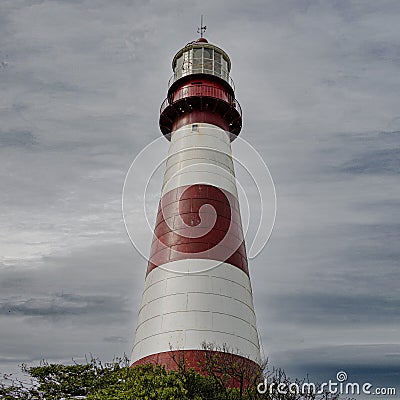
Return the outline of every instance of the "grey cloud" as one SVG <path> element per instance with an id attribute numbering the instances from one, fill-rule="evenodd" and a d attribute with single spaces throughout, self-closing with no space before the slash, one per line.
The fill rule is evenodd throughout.
<path id="1" fill-rule="evenodd" d="M 361 157 L 345 163 L 341 168 L 341 171 L 356 174 L 382 174 L 397 175 L 400 171 L 400 149 L 395 148 L 393 149 L 389 149 L 373 151 L 369 152 Z"/>
<path id="2" fill-rule="evenodd" d="M 0 146 L 23 147 L 30 147 L 39 143 L 37 139 L 30 131 L 24 131 L 12 130 L 7 132 L 3 131 L 0 131 Z"/>
<path id="3" fill-rule="evenodd" d="M 393 344 L 380 343 L 378 344 L 367 344 L 363 345 L 351 344 L 339 346 L 334 346 L 318 347 L 311 349 L 296 350 L 286 353 L 282 353 L 281 356 L 286 366 L 293 365 L 296 372 L 307 371 L 310 381 L 316 380 L 319 383 L 325 382 L 330 378 L 334 382 L 338 371 L 345 371 L 348 376 L 348 382 L 357 382 L 361 384 L 365 382 L 371 382 L 374 387 L 384 387 L 384 386 L 400 388 L 399 383 L 400 373 L 396 367 L 399 361 L 398 357 L 386 357 L 392 352 L 397 353 L 400 346 Z"/>
<path id="4" fill-rule="evenodd" d="M 27 316 L 43 318 L 68 318 L 72 316 L 95 314 L 114 314 L 118 313 L 122 314 L 126 312 L 126 300 L 118 296 L 104 295 L 82 295 L 63 293 L 58 293 L 44 297 L 22 298 L 1 299 L 0 308 L 0 315 L 19 316 Z"/>
<path id="5" fill-rule="evenodd" d="M 118 336 L 111 336 L 109 337 L 105 337 L 102 339 L 106 342 L 115 343 L 126 343 L 128 342 L 127 338 Z"/>
<path id="6" fill-rule="evenodd" d="M 389 292 L 386 296 L 362 294 L 353 295 L 345 293 L 321 292 L 311 292 L 297 295 L 288 293 L 274 296 L 269 298 L 269 305 L 271 309 L 276 311 L 275 318 L 278 320 L 288 320 L 293 323 L 304 324 L 322 325 L 326 326 L 341 323 L 369 325 L 372 321 L 376 324 L 396 324 L 400 322 L 400 315 L 396 312 L 400 307 L 400 298 L 394 293 Z"/>
<path id="7" fill-rule="evenodd" d="M 352 132 L 347 132 L 333 133 L 329 137 L 325 138 L 315 145 L 313 151 L 314 161 L 323 167 L 321 169 L 312 171 L 308 170 L 311 175 L 317 174 L 322 176 L 329 181 L 343 180 L 345 174 L 353 175 L 374 176 L 393 176 L 398 173 L 399 165 L 397 161 L 399 157 L 398 149 L 400 142 L 400 131 L 396 130 L 390 131 L 381 131 Z M 367 196 L 364 201 L 370 200 Z M 388 201 L 388 199 L 382 199 L 382 201 Z M 371 187 L 371 191 L 375 188 Z"/>

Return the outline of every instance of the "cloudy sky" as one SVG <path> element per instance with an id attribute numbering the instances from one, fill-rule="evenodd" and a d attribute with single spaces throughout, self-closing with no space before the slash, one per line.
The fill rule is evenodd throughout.
<path id="1" fill-rule="evenodd" d="M 41 1 L 3 0 L 0 5 L 0 183 L 1 218 L 0 241 L 0 373 L 12 370 L 21 362 L 34 365 L 44 358 L 53 362 L 81 361 L 89 352 L 105 360 L 130 352 L 147 263 L 133 248 L 125 231 L 121 211 L 121 194 L 125 175 L 133 159 L 148 144 L 159 137 L 158 113 L 171 71 L 170 61 L 177 50 L 195 38 L 200 15 L 204 13 L 208 40 L 223 48 L 231 57 L 236 94 L 244 110 L 244 127 L 241 135 L 257 149 L 267 163 L 275 181 L 278 200 L 278 215 L 272 238 L 262 253 L 250 263 L 258 325 L 265 354 L 275 366 L 284 367 L 290 375 L 314 377 L 320 381 L 335 377 L 338 370 L 346 370 L 351 381 L 370 381 L 377 387 L 400 382 L 399 196 L 400 142 L 400 1 L 312 1 L 305 0 L 247 1 Z M 240 152 L 238 141 L 232 151 Z"/>

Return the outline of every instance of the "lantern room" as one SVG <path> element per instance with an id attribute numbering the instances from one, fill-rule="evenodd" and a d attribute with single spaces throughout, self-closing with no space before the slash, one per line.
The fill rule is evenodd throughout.
<path id="1" fill-rule="evenodd" d="M 242 114 L 240 104 L 235 98 L 234 85 L 230 75 L 231 63 L 227 54 L 220 48 L 209 43 L 205 38 L 201 37 L 196 41 L 189 43 L 177 52 L 172 61 L 173 74 L 169 81 L 168 95 L 162 104 L 160 110 L 160 129 L 167 139 L 171 138 L 173 131 L 185 125 L 204 122 L 213 124 L 231 133 L 231 141 L 239 134 L 242 126 Z"/>
<path id="2" fill-rule="evenodd" d="M 221 78 L 232 85 L 229 75 L 231 66 L 230 60 L 227 54 L 221 49 L 214 45 L 208 43 L 206 39 L 202 38 L 187 45 L 178 52 L 173 59 L 172 68 L 174 73 L 171 79 L 170 84 L 185 76 L 195 74 L 209 74 Z"/>

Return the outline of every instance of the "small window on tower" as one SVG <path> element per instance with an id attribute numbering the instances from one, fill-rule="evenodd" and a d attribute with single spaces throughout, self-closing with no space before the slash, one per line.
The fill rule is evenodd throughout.
<path id="1" fill-rule="evenodd" d="M 194 132 L 198 132 L 198 124 L 193 124 L 192 127 L 192 131 Z"/>

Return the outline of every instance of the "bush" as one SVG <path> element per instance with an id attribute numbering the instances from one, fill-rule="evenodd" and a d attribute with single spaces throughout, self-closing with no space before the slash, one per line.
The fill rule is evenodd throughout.
<path id="1" fill-rule="evenodd" d="M 304 395 L 292 394 L 261 394 L 257 392 L 257 385 L 253 382 L 243 386 L 233 388 L 223 384 L 236 378 L 224 372 L 222 380 L 220 371 L 235 371 L 240 376 L 244 375 L 236 368 L 232 370 L 232 365 L 216 365 L 212 361 L 209 366 L 210 370 L 208 376 L 200 375 L 192 369 L 187 369 L 183 363 L 177 362 L 177 371 L 168 371 L 162 366 L 149 364 L 130 367 L 127 357 L 115 359 L 112 363 L 102 363 L 97 359 L 92 359 L 85 364 L 64 365 L 42 362 L 40 366 L 33 367 L 21 366 L 26 379 L 15 378 L 11 375 L 5 375 L 3 381 L 0 385 L 0 399 L 9 400 L 67 400 L 76 399 L 99 400 L 107 399 L 112 400 L 126 399 L 145 400 L 273 400 L 297 400 L 334 399 L 334 397 L 326 393 L 322 395 L 308 394 Z M 301 385 L 306 380 L 289 380 L 281 369 L 268 370 L 266 367 L 260 379 L 266 378 L 269 383 L 291 383 L 295 382 Z"/>

